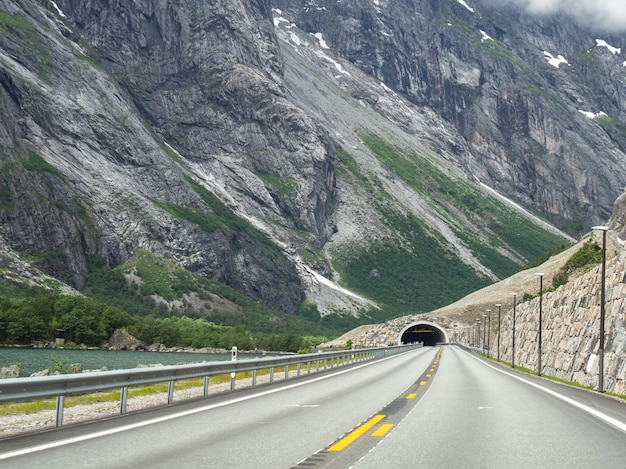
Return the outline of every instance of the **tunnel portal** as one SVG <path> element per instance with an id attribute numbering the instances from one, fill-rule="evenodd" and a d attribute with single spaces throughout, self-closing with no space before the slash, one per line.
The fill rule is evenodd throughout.
<path id="1" fill-rule="evenodd" d="M 407 344 L 417 342 L 422 342 L 426 346 L 432 346 L 441 343 L 446 343 L 449 341 L 445 330 L 436 324 L 425 321 L 420 321 L 412 324 L 407 327 L 401 332 L 399 342 L 401 344 Z"/>

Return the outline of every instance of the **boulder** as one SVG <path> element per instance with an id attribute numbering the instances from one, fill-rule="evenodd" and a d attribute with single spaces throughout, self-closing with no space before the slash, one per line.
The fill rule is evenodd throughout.
<path id="1" fill-rule="evenodd" d="M 128 333 L 126 329 L 116 329 L 113 333 L 108 342 L 104 346 L 103 348 L 107 348 L 111 350 L 128 350 L 132 351 L 143 350 L 145 349 L 145 344 L 140 340 Z"/>
<path id="2" fill-rule="evenodd" d="M 21 372 L 19 365 L 13 365 L 9 366 L 0 368 L 0 379 L 15 378 L 20 376 L 20 372 Z"/>

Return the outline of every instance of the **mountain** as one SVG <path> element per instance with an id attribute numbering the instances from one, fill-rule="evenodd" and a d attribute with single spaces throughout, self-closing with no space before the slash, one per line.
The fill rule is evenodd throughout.
<path id="1" fill-rule="evenodd" d="M 622 121 L 624 66 L 620 48 L 625 35 L 591 32 L 561 17 L 534 17 L 512 7 L 505 9 L 451 0 L 394 2 L 242 0 L 226 2 L 72 1 L 0 0 L 0 273 L 7 282 L 27 282 L 58 289 L 61 284 L 86 292 L 98 271 L 115 269 L 139 289 L 146 281 L 134 264 L 138 253 L 148 252 L 189 272 L 225 286 L 272 310 L 292 314 L 313 308 L 317 317 L 335 313 L 368 317 L 431 311 L 511 274 L 531 260 L 570 241 L 584 229 L 608 219 L 613 202 L 624 190 L 626 130 Z"/>

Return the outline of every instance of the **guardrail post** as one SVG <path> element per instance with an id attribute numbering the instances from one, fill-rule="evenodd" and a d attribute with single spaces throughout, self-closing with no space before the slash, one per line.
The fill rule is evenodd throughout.
<path id="1" fill-rule="evenodd" d="M 296 376 L 300 376 L 301 372 L 301 364 L 299 361 L 297 364 L 297 372 Z"/>
<path id="2" fill-rule="evenodd" d="M 311 361 L 308 361 L 307 364 L 307 375 L 310 375 L 311 371 Z"/>
<path id="3" fill-rule="evenodd" d="M 289 366 L 288 363 L 285 367 L 285 380 L 289 379 L 288 378 L 289 372 Z"/>
<path id="4" fill-rule="evenodd" d="M 129 387 L 125 386 L 121 388 L 120 407 L 120 414 L 123 415 L 126 413 L 127 402 L 128 394 L 128 388 Z"/>
<path id="5" fill-rule="evenodd" d="M 64 400 L 64 395 L 58 395 L 56 401 L 56 427 L 61 427 L 62 425 L 63 420 Z"/>
<path id="6" fill-rule="evenodd" d="M 209 386 L 209 377 L 207 374 L 205 377 L 204 375 L 203 390 L 203 396 L 206 397 L 208 396 Z"/>
<path id="7" fill-rule="evenodd" d="M 257 370 L 255 369 L 253 370 L 252 371 L 252 386 L 256 386 L 257 376 Z"/>
<path id="8" fill-rule="evenodd" d="M 272 383 L 273 383 L 274 369 L 274 367 L 271 367 L 270 370 L 270 378 L 269 382 Z"/>
<path id="9" fill-rule="evenodd" d="M 175 381 L 169 381 L 168 390 L 168 398 L 167 403 L 170 404 L 173 402 L 174 398 L 174 387 Z"/>

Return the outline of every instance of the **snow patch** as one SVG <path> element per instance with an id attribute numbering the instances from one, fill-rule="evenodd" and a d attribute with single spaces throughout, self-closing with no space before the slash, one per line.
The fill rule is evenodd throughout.
<path id="1" fill-rule="evenodd" d="M 557 55 L 559 56 L 555 57 L 547 51 L 543 51 L 544 55 L 549 64 L 557 68 L 559 68 L 560 64 L 564 63 L 568 65 L 569 65 L 569 62 L 561 55 Z"/>
<path id="2" fill-rule="evenodd" d="M 280 27 L 282 23 L 287 23 L 286 29 L 290 29 L 296 25 L 292 23 L 287 19 L 282 16 L 282 10 L 278 9 L 272 9 L 272 11 L 276 16 L 273 17 L 273 21 L 275 29 Z"/>
<path id="3" fill-rule="evenodd" d="M 332 289 L 345 295 L 366 303 L 371 303 L 371 301 L 352 292 L 342 287 L 318 273 L 303 263 L 302 266 L 313 278 L 316 282 Z"/>
<path id="4" fill-rule="evenodd" d="M 315 51 L 315 55 L 318 57 L 323 59 L 329 62 L 335 66 L 335 67 L 341 74 L 346 75 L 351 75 L 346 71 L 345 71 L 341 65 L 336 61 L 322 51 Z M 341 77 L 339 76 L 340 77 L 335 77 L 337 78 Z"/>
<path id="5" fill-rule="evenodd" d="M 610 45 L 605 41 L 604 40 L 596 39 L 596 43 L 597 47 L 606 47 L 611 53 L 616 54 L 621 54 L 621 48 L 617 48 Z"/>
<path id="6" fill-rule="evenodd" d="M 50 0 L 50 2 L 54 8 L 55 8 L 57 12 L 60 17 L 65 18 L 66 16 L 54 1 Z"/>
<path id="7" fill-rule="evenodd" d="M 283 17 L 278 16 L 273 18 L 274 25 L 276 28 L 280 27 L 281 23 L 288 23 L 287 29 L 292 27 L 292 23 L 291 25 L 290 21 Z"/>
<path id="8" fill-rule="evenodd" d="M 329 49 L 329 47 L 323 38 L 323 37 L 322 33 L 316 33 L 312 35 L 317 38 L 319 43 L 320 47 L 324 49 Z"/>
<path id="9" fill-rule="evenodd" d="M 589 112 L 590 111 L 577 110 L 586 117 L 590 119 L 594 119 L 601 116 L 607 116 L 607 114 L 601 111 L 597 113 Z"/>
<path id="10" fill-rule="evenodd" d="M 457 2 L 466 8 L 471 12 L 474 13 L 474 9 L 467 4 L 464 0 L 457 0 Z"/>
<path id="11" fill-rule="evenodd" d="M 301 41 L 297 34 L 293 32 L 290 32 L 289 36 L 291 41 L 292 42 L 296 45 L 298 46 L 302 45 Z"/>
<path id="12" fill-rule="evenodd" d="M 481 30 L 480 29 L 481 37 L 481 42 L 484 42 L 490 40 L 490 41 L 494 41 L 493 38 L 488 35 L 485 31 Z"/>

